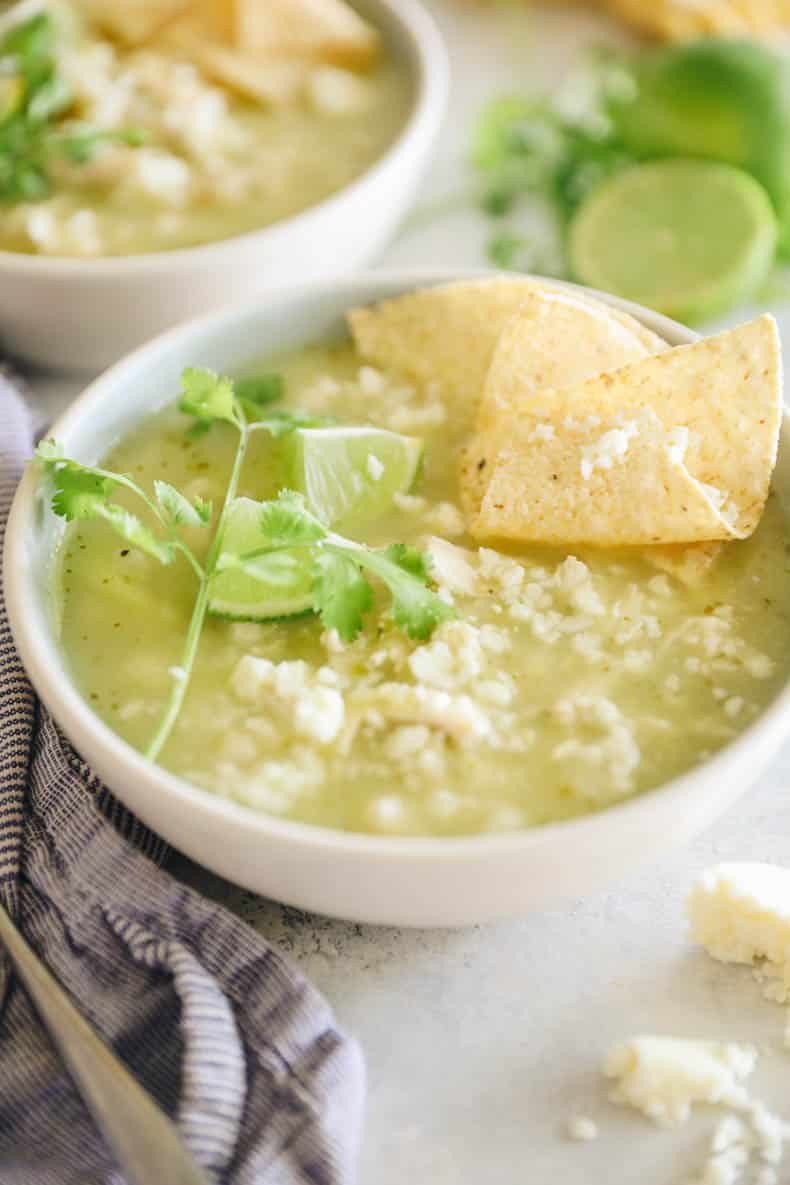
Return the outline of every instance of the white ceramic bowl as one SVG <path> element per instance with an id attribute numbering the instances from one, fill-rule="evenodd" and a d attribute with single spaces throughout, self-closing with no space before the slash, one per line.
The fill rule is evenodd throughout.
<path id="1" fill-rule="evenodd" d="M 409 208 L 446 111 L 449 77 L 447 55 L 438 29 L 418 0 L 354 0 L 359 10 L 383 32 L 389 48 L 411 73 L 414 96 L 411 114 L 399 137 L 378 161 L 343 190 L 292 218 L 246 234 L 199 247 L 136 256 L 93 259 L 50 258 L 0 251 L 0 338 L 4 349 L 41 366 L 95 373 L 164 329 L 214 308 L 261 293 L 273 286 L 308 282 L 353 271 L 367 264 L 386 244 Z"/>
<path id="2" fill-rule="evenodd" d="M 587 892 L 694 835 L 724 810 L 759 774 L 790 730 L 790 691 L 786 688 L 740 737 L 707 763 L 656 790 L 592 816 L 517 833 L 453 839 L 371 837 L 283 821 L 254 812 L 192 786 L 151 763 L 115 735 L 93 712 L 72 682 L 48 611 L 47 593 L 52 557 L 62 524 L 40 506 L 35 472 L 28 472 L 19 488 L 8 527 L 5 555 L 5 588 L 13 635 L 36 690 L 83 756 L 131 809 L 180 850 L 216 872 L 255 891 L 302 908 L 361 921 L 405 925 L 461 925 L 524 912 L 550 899 Z M 69 455 L 88 464 L 97 460 L 145 414 L 174 399 L 184 365 L 204 365 L 228 371 L 264 351 L 296 346 L 340 329 L 345 309 L 453 276 L 419 273 L 365 277 L 278 295 L 277 299 L 218 313 L 165 334 L 107 372 L 76 401 L 51 430 Z M 679 325 L 618 300 L 602 298 L 629 311 L 674 345 L 693 341 L 694 335 Z M 786 420 L 775 481 L 780 496 L 790 495 L 790 436 Z"/>

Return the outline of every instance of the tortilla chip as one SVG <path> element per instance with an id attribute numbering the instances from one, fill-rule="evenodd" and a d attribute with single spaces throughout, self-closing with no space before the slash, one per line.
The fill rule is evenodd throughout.
<path id="1" fill-rule="evenodd" d="M 477 418 L 478 433 L 463 451 L 460 474 L 461 499 L 465 512 L 471 517 L 478 512 L 493 469 L 493 463 L 502 434 L 500 426 L 510 411 L 516 409 L 527 393 L 538 394 L 547 389 L 564 388 L 605 371 L 615 369 L 647 356 L 649 351 L 631 327 L 614 318 L 605 306 L 581 300 L 573 292 L 533 290 L 527 293 L 520 308 L 507 323 L 499 339 L 484 385 Z"/>
<path id="2" fill-rule="evenodd" d="M 362 70 L 369 68 L 381 53 L 381 39 L 377 31 L 343 0 L 237 0 L 235 42 L 245 51 L 270 58 L 295 59 L 311 63 L 325 63 L 347 68 Z"/>
<path id="3" fill-rule="evenodd" d="M 78 0 L 78 7 L 92 23 L 111 37 L 127 46 L 138 46 L 149 40 L 168 22 L 186 10 L 190 4 L 190 0 L 125 0 L 121 3 L 114 3 L 110 0 Z"/>
<path id="4" fill-rule="evenodd" d="M 264 61 L 258 56 L 240 51 L 228 43 L 235 32 L 231 6 L 221 0 L 203 0 L 200 4 L 165 28 L 160 39 L 162 45 L 188 58 L 210 79 L 244 97 L 268 106 L 276 107 L 290 103 L 304 89 L 309 69 L 303 62 L 280 60 Z"/>
<path id="5" fill-rule="evenodd" d="M 185 43 L 182 48 L 188 56 L 208 78 L 243 97 L 268 107 L 278 107 L 290 104 L 303 90 L 309 73 L 303 63 L 278 60 L 263 64 L 259 59 L 222 46 L 206 44 L 201 41 L 195 41 L 190 48 Z"/>
<path id="6" fill-rule="evenodd" d="M 719 541 L 704 543 L 699 543 L 688 546 L 681 545 L 658 546 L 645 549 L 644 558 L 655 567 L 676 579 L 688 587 L 696 587 L 701 583 L 720 556 L 725 544 Z"/>
<path id="7" fill-rule="evenodd" d="M 503 418 L 502 443 L 480 513 L 470 529 L 479 538 L 498 537 L 563 544 L 586 542 L 602 545 L 687 542 L 746 537 L 755 530 L 763 511 L 776 458 L 781 418 L 781 365 L 779 339 L 774 318 L 766 315 L 726 333 L 659 354 L 560 391 L 536 393 L 526 388 L 516 410 Z M 593 454 L 609 425 L 633 421 L 644 411 L 656 416 L 679 458 L 675 463 L 716 514 L 707 529 L 699 506 L 682 507 L 676 480 L 668 486 L 667 466 L 646 457 L 642 429 L 611 467 L 582 475 L 583 460 Z M 590 508 L 590 498 L 599 498 L 611 516 L 608 535 L 603 529 L 598 507 Z M 655 433 L 646 451 L 668 452 Z M 615 494 L 633 504 L 616 507 Z M 644 475 L 635 468 L 635 457 L 645 464 Z M 664 482 L 668 498 L 660 498 L 659 482 Z M 577 426 L 587 422 L 586 435 Z M 580 532 L 582 521 L 590 537 Z"/>
<path id="8" fill-rule="evenodd" d="M 231 46 L 235 30 L 232 5 L 224 0 L 193 0 L 176 20 L 171 20 L 162 31 L 161 40 L 163 44 L 191 48 L 193 43 L 201 44 L 207 49 L 219 43 Z"/>
<path id="9" fill-rule="evenodd" d="M 470 528 L 474 537 L 518 540 L 557 546 L 577 545 L 615 547 L 732 538 L 731 529 L 701 484 L 692 479 L 685 467 L 673 454 L 670 434 L 651 408 L 640 409 L 630 421 L 618 415 L 602 418 L 605 401 L 591 403 L 588 416 L 574 420 L 568 409 L 576 404 L 558 394 L 552 396 L 562 413 L 558 421 L 528 412 L 513 423 L 507 444 L 502 447 L 478 517 Z M 617 459 L 585 469 L 586 458 L 606 439 L 617 433 L 627 446 Z"/>
<path id="10" fill-rule="evenodd" d="M 573 293 L 575 299 L 606 312 L 642 342 L 648 352 L 657 352 L 667 344 L 629 315 L 611 308 L 587 295 L 557 283 L 513 276 L 498 276 L 425 289 L 350 312 L 348 318 L 356 349 L 363 358 L 386 369 L 393 369 L 420 386 L 437 381 L 460 419 L 470 425 L 501 333 L 530 293 Z"/>
<path id="11" fill-rule="evenodd" d="M 666 40 L 685 40 L 705 36 L 741 36 L 777 32 L 790 22 L 790 7 L 785 0 L 698 0 L 694 3 L 684 0 L 620 0 L 604 0 L 604 6 L 616 17 L 627 22 L 640 31 L 654 37 Z"/>

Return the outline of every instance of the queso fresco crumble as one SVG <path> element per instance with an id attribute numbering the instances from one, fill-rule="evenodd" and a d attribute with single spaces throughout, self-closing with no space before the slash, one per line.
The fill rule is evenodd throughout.
<path id="1" fill-rule="evenodd" d="M 373 547 L 399 541 L 429 551 L 439 598 L 456 613 L 421 641 L 396 627 L 380 594 L 357 639 L 346 642 L 311 614 L 263 623 L 208 621 L 186 702 L 160 760 L 167 768 L 219 795 L 282 817 L 363 832 L 449 835 L 508 831 L 588 813 L 649 789 L 704 760 L 749 724 L 775 693 L 790 660 L 790 565 L 785 517 L 774 494 L 752 538 L 731 544 L 701 581 L 691 587 L 651 565 L 640 551 L 478 546 L 466 532 L 457 494 L 457 454 L 471 427 L 435 381 L 421 386 L 363 362 L 349 345 L 307 349 L 271 363 L 284 379 L 285 405 L 354 425 L 371 425 L 424 440 L 423 464 L 411 489 L 394 495 L 390 509 L 352 532 Z M 97 711 L 130 743 L 143 747 L 163 707 L 194 595 L 192 575 L 182 558 L 168 568 L 127 547 L 99 520 L 71 525 L 63 553 L 62 637 L 75 677 Z M 162 475 L 190 497 L 221 499 L 236 444 L 227 425 L 188 437 L 183 414 L 169 408 L 150 418 L 115 448 L 105 465 L 147 484 Z M 280 442 L 260 433 L 252 437 L 238 493 L 251 498 L 272 498 Z M 614 463 L 628 442 L 615 438 L 586 459 L 592 467 Z M 361 477 L 372 491 L 381 478 L 382 463 L 370 455 Z"/>

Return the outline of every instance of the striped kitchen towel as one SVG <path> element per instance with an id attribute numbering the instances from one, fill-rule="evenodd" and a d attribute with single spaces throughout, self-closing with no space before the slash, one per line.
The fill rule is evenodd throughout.
<path id="1" fill-rule="evenodd" d="M 363 1107 L 364 1069 L 357 1045 L 337 1030 L 326 1002 L 276 950 L 229 913 L 173 880 L 161 867 L 165 847 L 118 804 L 79 757 L 35 697 L 12 643 L 0 592 L 0 900 L 88 1020 L 178 1125 L 187 1145 L 213 1181 L 227 1185 L 339 1185 L 351 1182 Z M 23 992 L 0 953 L 0 1185 L 121 1185 L 121 1178 Z M 33 446 L 28 412 L 11 383 L 0 375 L 0 546 L 13 491 Z"/>

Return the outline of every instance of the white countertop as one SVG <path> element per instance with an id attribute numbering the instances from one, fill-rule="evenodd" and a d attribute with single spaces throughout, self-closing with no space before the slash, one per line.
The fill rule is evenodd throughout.
<path id="1" fill-rule="evenodd" d="M 756 1092 L 780 1112 L 790 1084 L 790 1054 L 782 1052 L 783 1011 L 764 1001 L 747 971 L 723 968 L 689 946 L 684 931 L 682 901 L 692 877 L 706 865 L 724 859 L 766 859 L 790 865 L 790 745 L 756 787 L 698 842 L 608 892 L 518 921 L 455 932 L 422 932 L 370 928 L 320 919 L 254 897 L 184 862 L 177 869 L 184 878 L 229 905 L 290 954 L 332 1002 L 341 1024 L 357 1035 L 365 1049 L 371 1085 L 359 1185 L 669 1185 L 687 1185 L 702 1161 L 714 1116 L 704 1114 L 686 1127 L 667 1134 L 609 1104 L 598 1066 L 611 1043 L 641 1032 L 753 1042 L 766 1050 L 754 1079 Z M 423 198 L 428 204 L 456 197 L 468 184 L 464 164 L 470 119 L 488 94 L 548 85 L 559 77 L 580 47 L 613 34 L 612 27 L 581 11 L 513 12 L 464 0 L 429 0 L 448 37 L 454 72 L 451 113 Z M 456 208 L 435 219 L 412 224 L 382 258 L 382 265 L 481 266 L 487 226 L 472 209 Z M 55 375 L 28 376 L 41 420 L 54 415 L 82 385 Z M 592 1116 L 602 1131 L 596 1143 L 574 1145 L 562 1132 L 569 1116 Z M 772 309 L 790 334 L 790 305 Z"/>

